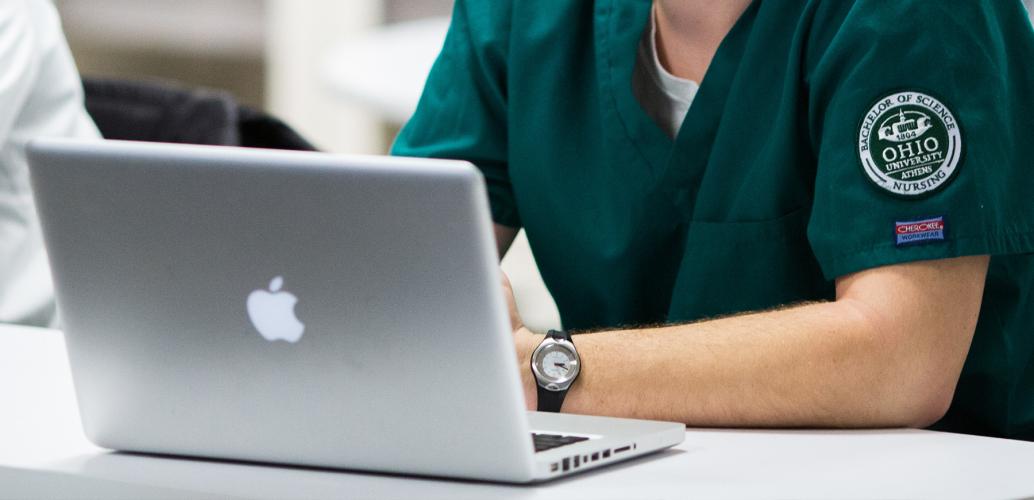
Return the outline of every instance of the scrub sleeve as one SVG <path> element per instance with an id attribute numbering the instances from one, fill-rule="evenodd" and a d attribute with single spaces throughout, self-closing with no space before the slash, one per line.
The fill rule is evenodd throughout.
<path id="1" fill-rule="evenodd" d="M 1034 251 L 1034 97 L 1034 54 L 1030 31 L 1018 2 L 953 2 L 954 8 L 946 9 L 937 2 L 883 2 L 872 0 L 857 2 L 807 78 L 813 83 L 808 90 L 812 113 L 810 132 L 818 138 L 818 164 L 812 213 L 808 231 L 811 245 L 826 275 L 831 278 L 874 267 L 903 262 L 985 254 L 1000 255 Z M 926 19 L 921 36 L 915 32 L 915 23 L 895 19 Z M 937 221 L 911 228 L 908 222 Z"/>
<path id="2" fill-rule="evenodd" d="M 507 121 L 506 74 L 506 36 L 509 30 L 503 21 L 509 18 L 503 13 L 509 2 L 485 3 L 483 9 L 489 11 L 478 17 L 481 29 L 473 30 L 464 3 L 458 1 L 442 51 L 432 69 L 418 107 L 419 111 L 404 127 L 392 148 L 393 155 L 466 160 L 476 164 L 485 177 L 493 219 L 497 224 L 520 229 L 521 223 L 508 173 Z M 483 23 L 494 23 L 499 26 L 487 26 Z"/>

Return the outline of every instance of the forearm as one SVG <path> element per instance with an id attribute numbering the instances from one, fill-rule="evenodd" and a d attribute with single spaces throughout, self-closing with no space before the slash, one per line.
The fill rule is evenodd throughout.
<path id="1" fill-rule="evenodd" d="M 681 421 L 694 426 L 796 427 L 862 427 L 927 426 L 940 418 L 949 406 L 976 328 L 989 261 L 986 255 L 884 266 L 837 278 L 837 300 L 682 325 L 577 335 L 574 341 L 582 360 L 581 374 L 570 389 L 563 406 L 565 412 Z M 517 353 L 524 368 L 540 339 L 520 326 L 519 319 L 515 323 Z M 536 385 L 530 370 L 524 369 L 524 391 L 530 407 L 535 408 Z M 511 295 L 511 316 L 516 315 Z"/>
<path id="2" fill-rule="evenodd" d="M 897 338 L 849 300 L 805 305 L 787 309 L 664 328 L 605 332 L 577 336 L 575 341 L 583 361 L 583 371 L 563 405 L 566 412 L 671 420 L 698 426 L 863 427 L 927 425 L 943 411 L 940 391 L 929 390 L 928 367 L 942 365 L 938 359 L 920 359 L 923 348 Z M 928 391 L 930 397 L 915 397 Z"/>

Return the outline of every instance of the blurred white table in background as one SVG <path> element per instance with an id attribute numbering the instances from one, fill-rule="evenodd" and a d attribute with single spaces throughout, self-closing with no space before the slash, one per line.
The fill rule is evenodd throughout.
<path id="1" fill-rule="evenodd" d="M 391 123 L 402 124 L 409 119 L 416 107 L 428 74 L 442 47 L 449 24 L 449 18 L 436 17 L 390 25 L 370 31 L 363 35 L 349 38 L 333 46 L 327 53 L 322 76 L 329 90 L 341 98 L 369 108 Z"/>
<path id="2" fill-rule="evenodd" d="M 405 22 L 378 28 L 361 35 L 345 39 L 330 48 L 325 56 L 321 77 L 328 92 L 346 102 L 364 107 L 378 114 L 385 122 L 400 126 L 407 121 L 416 108 L 428 74 L 442 47 L 449 24 L 447 16 Z M 510 278 L 522 318 L 528 327 L 540 332 L 561 327 L 560 319 L 554 302 L 540 276 L 525 235 L 522 230 L 502 263 L 503 270 Z"/>
<path id="3" fill-rule="evenodd" d="M 61 474 L 47 477 L 50 485 L 58 478 L 113 481 L 119 484 L 175 490 L 175 496 L 195 497 L 212 495 L 245 498 L 346 498 L 411 499 L 434 498 L 455 500 L 495 498 L 518 499 L 561 498 L 565 499 L 802 498 L 934 498 L 945 499 L 1034 498 L 1034 443 L 916 430 L 822 431 L 688 429 L 684 444 L 659 454 L 538 486 L 519 486 L 294 467 L 109 452 L 90 444 L 83 436 L 61 332 L 0 325 L 0 472 L 6 467 Z M 3 484 L 3 477 L 18 477 L 18 470 L 0 476 L 0 499 L 13 489 L 28 490 L 33 499 L 32 486 Z M 61 498 L 79 498 L 87 495 L 69 490 Z"/>

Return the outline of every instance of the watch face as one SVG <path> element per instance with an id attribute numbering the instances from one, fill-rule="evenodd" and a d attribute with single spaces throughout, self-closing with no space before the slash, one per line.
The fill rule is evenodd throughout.
<path id="1" fill-rule="evenodd" d="M 561 344 L 546 345 L 536 356 L 535 363 L 538 372 L 546 382 L 560 384 L 571 380 L 577 375 L 579 367 L 576 355 L 566 347 Z"/>
<path id="2" fill-rule="evenodd" d="M 572 368 L 571 363 L 572 359 L 566 353 L 559 350 L 554 350 L 544 355 L 541 365 L 542 372 L 551 377 L 557 379 L 561 379 L 567 377 Z"/>

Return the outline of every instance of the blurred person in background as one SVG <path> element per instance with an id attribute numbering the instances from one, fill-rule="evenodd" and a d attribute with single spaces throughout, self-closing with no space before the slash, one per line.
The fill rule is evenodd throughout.
<path id="1" fill-rule="evenodd" d="M 56 315 L 51 278 L 32 197 L 25 153 L 25 145 L 36 137 L 68 137 L 97 139 L 100 135 L 84 108 L 82 84 L 62 31 L 58 15 L 50 0 L 0 0 L 0 322 L 54 327 Z"/>
<path id="2" fill-rule="evenodd" d="M 593 2 L 458 0 L 444 47 L 428 79 L 420 105 L 393 145 L 397 155 L 462 159 L 476 164 L 485 176 L 500 255 L 522 227 L 566 328 L 586 335 L 551 332 L 549 341 L 525 328 L 511 301 L 514 339 L 529 409 L 679 421 L 698 427 L 917 427 L 1034 440 L 1034 90 L 1034 32 L 1020 0 L 919 0 L 597 0 Z M 541 348 L 560 339 L 573 344 L 581 358 Z"/>

